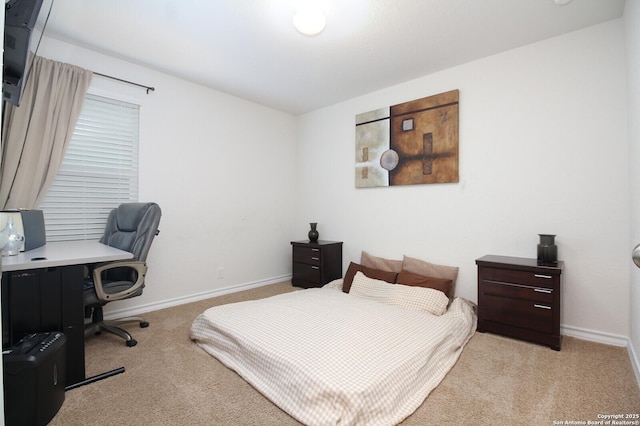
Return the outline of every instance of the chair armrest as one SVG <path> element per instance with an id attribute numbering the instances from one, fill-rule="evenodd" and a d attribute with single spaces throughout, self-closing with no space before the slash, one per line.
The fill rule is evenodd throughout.
<path id="1" fill-rule="evenodd" d="M 139 290 L 144 285 L 144 281 L 147 269 L 146 262 L 130 260 L 132 261 L 123 261 L 111 262 L 96 266 L 93 270 L 93 281 L 97 297 L 101 301 L 106 302 L 128 298 L 132 294 Z M 133 286 L 120 292 L 110 293 L 105 292 L 103 286 L 101 273 L 109 269 L 124 268 L 130 268 L 135 270 L 137 274 L 137 279 Z"/>

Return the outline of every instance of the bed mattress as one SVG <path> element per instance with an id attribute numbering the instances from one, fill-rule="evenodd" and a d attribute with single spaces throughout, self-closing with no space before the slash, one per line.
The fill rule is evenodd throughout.
<path id="1" fill-rule="evenodd" d="M 198 316 L 191 327 L 191 338 L 207 352 L 235 371 L 265 396 L 297 420 L 308 425 L 396 425 L 416 410 L 452 367 L 475 330 L 476 317 L 473 303 L 460 298 L 454 299 L 445 313 L 438 316 L 360 298 L 335 289 L 319 288 L 282 294 L 268 298 L 213 307 Z"/>

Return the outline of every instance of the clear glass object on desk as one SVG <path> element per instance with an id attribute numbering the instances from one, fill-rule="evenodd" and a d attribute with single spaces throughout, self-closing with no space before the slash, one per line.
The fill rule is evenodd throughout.
<path id="1" fill-rule="evenodd" d="M 24 241 L 24 237 L 13 225 L 13 221 L 11 216 L 9 216 L 7 222 L 6 226 L 0 233 L 0 247 L 2 251 L 2 256 L 11 256 L 19 254 L 22 245 Z"/>

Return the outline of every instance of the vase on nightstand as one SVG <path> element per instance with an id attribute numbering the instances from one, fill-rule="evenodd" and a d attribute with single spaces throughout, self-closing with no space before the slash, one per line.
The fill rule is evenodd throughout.
<path id="1" fill-rule="evenodd" d="M 318 240 L 319 236 L 319 234 L 316 228 L 317 227 L 317 223 L 310 223 L 310 226 L 311 228 L 308 234 L 309 241 L 311 242 L 315 242 Z"/>
<path id="2" fill-rule="evenodd" d="M 548 234 L 539 234 L 540 240 L 539 244 L 537 246 L 537 261 L 539 265 L 553 266 L 557 264 L 557 246 L 554 241 L 556 235 Z"/>

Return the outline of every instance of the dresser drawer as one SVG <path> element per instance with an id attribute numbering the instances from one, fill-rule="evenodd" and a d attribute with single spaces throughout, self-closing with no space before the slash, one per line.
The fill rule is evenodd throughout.
<path id="1" fill-rule="evenodd" d="M 554 311 L 551 304 L 537 303 L 528 300 L 512 299 L 490 295 L 485 295 L 480 310 L 480 315 L 484 321 L 492 321 L 500 323 L 507 323 L 511 326 L 535 331 L 543 333 L 553 333 L 553 321 Z"/>
<path id="2" fill-rule="evenodd" d="M 315 284 L 319 284 L 321 281 L 321 273 L 320 266 L 313 265 L 302 263 L 294 262 L 293 267 L 293 276 L 297 279 L 311 283 Z"/>
<path id="3" fill-rule="evenodd" d="M 527 271 L 491 268 L 482 268 L 482 280 L 516 284 L 534 286 L 534 287 L 553 288 L 556 281 L 553 275 L 546 273 L 539 273 Z"/>
<path id="4" fill-rule="evenodd" d="M 553 303 L 554 291 L 552 288 L 544 287 L 536 287 L 525 285 L 499 282 L 483 280 L 480 285 L 481 297 L 489 295 L 492 296 L 518 299 L 551 304 Z"/>
<path id="5" fill-rule="evenodd" d="M 319 248 L 301 247 L 295 247 L 293 251 L 293 261 L 297 263 L 302 263 L 310 265 L 314 265 L 319 266 L 321 263 L 321 251 Z"/>

